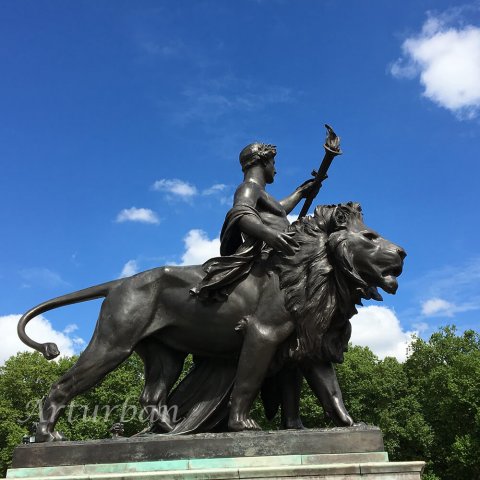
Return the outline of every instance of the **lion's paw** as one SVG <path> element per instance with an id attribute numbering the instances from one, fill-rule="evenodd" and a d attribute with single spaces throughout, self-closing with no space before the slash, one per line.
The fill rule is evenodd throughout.
<path id="1" fill-rule="evenodd" d="M 68 439 L 67 438 L 64 434 L 59 431 L 47 432 L 49 431 L 37 431 L 35 435 L 35 442 L 38 443 L 60 441 L 65 441 Z"/>
<path id="2" fill-rule="evenodd" d="M 302 430 L 306 429 L 303 424 L 300 418 L 296 417 L 297 418 L 287 419 L 283 422 L 282 427 L 284 429 L 291 429 Z"/>
<path id="3" fill-rule="evenodd" d="M 241 419 L 230 419 L 228 423 L 229 430 L 232 431 L 256 430 L 261 430 L 261 428 L 256 421 L 249 417 Z"/>

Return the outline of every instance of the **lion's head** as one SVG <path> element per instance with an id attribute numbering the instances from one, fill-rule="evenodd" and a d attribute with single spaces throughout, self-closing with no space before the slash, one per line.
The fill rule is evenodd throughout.
<path id="1" fill-rule="evenodd" d="M 367 227 L 364 223 L 360 205 L 350 203 L 345 205 L 340 205 L 333 208 L 330 221 L 327 248 L 336 268 L 340 268 L 351 284 L 355 287 L 362 298 L 374 298 L 378 300 L 382 299 L 377 291 L 378 286 L 391 295 L 395 293 L 398 287 L 397 277 L 401 274 L 406 253 L 401 247 L 380 236 L 377 232 Z M 321 216 L 326 207 L 318 207 L 313 218 Z M 330 206 L 326 210 L 332 210 Z"/>
<path id="2" fill-rule="evenodd" d="M 378 287 L 393 295 L 398 288 L 397 278 L 401 273 L 406 253 L 401 247 L 387 240 L 365 225 L 359 204 L 350 202 L 346 204 L 318 206 L 313 216 L 304 218 L 293 223 L 290 228 L 300 246 L 298 253 L 290 257 L 284 257 L 277 265 L 280 281 L 280 287 L 284 290 L 286 306 L 297 320 L 297 344 L 294 349 L 295 355 L 302 358 L 315 357 L 336 362 L 343 362 L 343 354 L 347 348 L 351 330 L 349 319 L 357 312 L 355 306 L 363 299 L 382 300 Z"/>

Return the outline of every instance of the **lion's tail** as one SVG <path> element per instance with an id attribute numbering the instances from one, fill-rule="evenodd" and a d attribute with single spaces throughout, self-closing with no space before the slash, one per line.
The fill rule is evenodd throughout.
<path id="1" fill-rule="evenodd" d="M 32 308 L 28 311 L 20 318 L 17 329 L 18 335 L 22 342 L 43 354 L 45 358 L 49 360 L 57 357 L 60 353 L 55 343 L 38 343 L 33 340 L 26 334 L 25 329 L 28 322 L 33 318 L 47 311 L 64 306 L 104 297 L 106 297 L 112 288 L 116 286 L 124 280 L 120 279 L 84 289 L 49 300 L 38 305 Z"/>

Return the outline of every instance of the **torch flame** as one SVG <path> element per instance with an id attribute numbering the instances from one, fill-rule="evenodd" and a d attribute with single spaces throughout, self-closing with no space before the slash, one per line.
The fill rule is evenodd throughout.
<path id="1" fill-rule="evenodd" d="M 326 139 L 325 144 L 328 148 L 336 152 L 340 152 L 340 137 L 337 136 L 333 130 L 329 125 L 325 124 L 325 128 L 327 129 L 327 135 Z"/>

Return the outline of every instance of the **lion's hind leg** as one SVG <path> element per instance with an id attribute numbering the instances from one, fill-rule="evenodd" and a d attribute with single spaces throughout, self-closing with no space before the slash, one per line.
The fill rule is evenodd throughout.
<path id="1" fill-rule="evenodd" d="M 95 386 L 111 371 L 129 357 L 133 350 L 133 345 L 138 342 L 133 332 L 126 332 L 117 324 L 115 329 L 110 324 L 108 328 L 102 328 L 100 318 L 90 343 L 72 367 L 54 384 L 44 402 L 41 416 L 36 435 L 36 442 L 64 440 L 62 433 L 53 430 L 61 412 L 73 398 Z M 113 320 L 111 316 L 107 316 L 109 321 Z"/>
<path id="2" fill-rule="evenodd" d="M 90 343 L 86 350 L 81 354 L 78 360 L 52 387 L 44 403 L 40 422 L 37 429 L 36 442 L 63 440 L 63 436 L 58 432 L 54 431 L 54 427 L 63 408 L 76 396 L 90 389 L 98 383 L 111 371 L 131 355 L 131 349 L 120 347 L 111 343 L 103 343 L 98 340 Z"/>
<path id="3" fill-rule="evenodd" d="M 300 408 L 300 399 L 303 380 L 303 376 L 300 370 L 297 366 L 286 366 L 278 373 L 279 377 L 281 392 L 281 424 L 283 429 L 304 429 L 304 427 L 299 414 Z"/>
<path id="4" fill-rule="evenodd" d="M 171 418 L 167 405 L 167 397 L 169 392 L 181 374 L 186 354 L 181 352 L 176 351 L 163 345 L 154 339 L 149 338 L 144 340 L 138 344 L 135 350 L 140 356 L 144 362 L 145 380 L 145 386 L 140 398 L 140 402 L 144 410 L 148 417 L 150 423 L 155 430 L 166 432 L 173 430 L 174 426 L 175 418 Z"/>
<path id="5" fill-rule="evenodd" d="M 128 358 L 131 353 L 130 349 L 123 349 L 113 345 L 105 346 L 90 345 L 81 355 L 78 360 L 52 387 L 44 403 L 39 425 L 37 429 L 36 438 L 37 442 L 64 440 L 63 435 L 53 430 L 61 412 L 72 399 L 78 395 L 90 389 L 98 383 L 111 371 Z"/>

